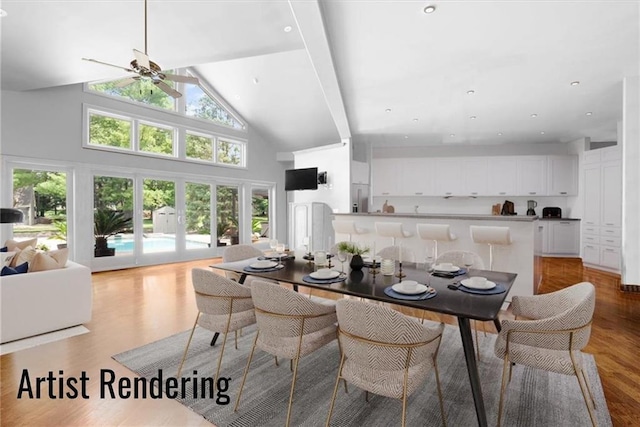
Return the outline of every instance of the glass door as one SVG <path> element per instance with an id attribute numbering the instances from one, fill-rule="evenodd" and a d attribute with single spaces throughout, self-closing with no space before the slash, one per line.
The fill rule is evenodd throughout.
<path id="1" fill-rule="evenodd" d="M 240 239 L 240 228 L 239 221 L 240 217 L 239 210 L 239 186 L 219 185 L 216 188 L 216 234 L 219 247 L 239 244 Z"/>
<path id="2" fill-rule="evenodd" d="M 142 228 L 142 234 L 141 245 L 143 254 L 167 252 L 176 252 L 177 248 L 176 238 L 177 234 L 176 187 L 175 181 L 158 179 L 144 178 L 142 181 L 142 194 L 143 206 L 141 214 Z"/>
<path id="3" fill-rule="evenodd" d="M 270 192 L 270 188 L 266 187 L 257 187 L 253 186 L 251 190 L 251 208 L 252 215 L 251 219 L 252 237 L 252 243 L 266 243 L 271 237 L 275 235 L 272 230 L 271 223 L 271 219 Z"/>
<path id="4" fill-rule="evenodd" d="M 211 248 L 212 244 L 212 185 L 204 183 L 185 182 L 185 212 L 184 219 L 185 241 L 185 247 L 186 251 L 192 251 L 202 249 Z"/>

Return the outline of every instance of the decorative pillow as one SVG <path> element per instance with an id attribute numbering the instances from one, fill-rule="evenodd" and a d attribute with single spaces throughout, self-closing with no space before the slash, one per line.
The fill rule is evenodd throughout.
<path id="1" fill-rule="evenodd" d="M 18 251 L 11 262 L 10 266 L 15 267 L 15 266 L 23 264 L 24 262 L 31 263 L 31 262 L 37 253 L 36 249 L 30 246 L 28 246 L 21 251 Z"/>
<path id="2" fill-rule="evenodd" d="M 28 269 L 28 263 L 24 263 L 14 268 L 6 266 L 4 266 L 0 272 L 0 276 L 7 276 L 11 275 L 27 273 Z"/>
<path id="3" fill-rule="evenodd" d="M 13 259 L 16 254 L 16 252 L 2 252 L 0 256 L 0 266 L 10 266 Z"/>
<path id="4" fill-rule="evenodd" d="M 33 272 L 57 269 L 65 267 L 68 257 L 68 248 L 46 252 L 38 252 L 29 264 L 29 272 Z"/>
<path id="5" fill-rule="evenodd" d="M 0 247 L 0 252 L 8 252 L 8 248 L 9 247 L 5 246 L 1 248 Z"/>
<path id="6" fill-rule="evenodd" d="M 32 248 L 37 246 L 37 243 L 38 237 L 27 240 L 21 241 L 16 241 L 11 239 L 6 241 L 5 245 L 8 249 L 8 251 L 14 251 L 18 249 L 22 250 L 28 247 L 29 246 L 33 247 Z"/>

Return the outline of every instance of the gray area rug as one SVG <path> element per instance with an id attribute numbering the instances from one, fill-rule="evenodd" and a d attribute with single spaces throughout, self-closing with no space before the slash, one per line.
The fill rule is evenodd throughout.
<path id="1" fill-rule="evenodd" d="M 255 326 L 244 330 L 243 336 L 239 337 L 239 349 L 235 350 L 231 333 L 228 340 L 220 376 L 231 378 L 228 393 L 232 401 L 227 405 L 216 404 L 215 398 L 189 398 L 193 393 L 189 388 L 187 398 L 177 400 L 219 427 L 230 426 L 283 426 L 285 422 L 292 375 L 287 360 L 281 361 L 280 366 L 276 367 L 272 356 L 256 349 L 238 412 L 233 414 L 233 409 L 255 333 Z M 508 386 L 503 426 L 584 426 L 591 423 L 576 377 L 550 373 L 514 365 L 512 380 Z M 291 424 L 295 426 L 321 426 L 325 424 L 339 363 L 337 341 L 300 360 Z M 448 426 L 474 426 L 477 422 L 458 328 L 446 326 L 438 359 Z M 399 425 L 401 418 L 401 401 L 371 394 L 369 402 L 365 403 L 364 392 L 350 384 L 348 395 L 340 386 L 331 426 L 382 426 Z M 139 375 L 148 378 L 157 377 L 159 368 L 165 377 L 175 375 L 187 341 L 189 330 L 114 356 L 114 359 Z M 494 335 L 488 333 L 486 337 L 480 334 L 481 359 L 479 369 L 489 425 L 496 425 L 502 366 L 502 360 L 493 355 Z M 407 426 L 442 425 L 435 382 L 435 377 L 432 373 L 423 386 L 408 399 Z M 183 377 L 214 376 L 222 337 L 216 347 L 210 347 L 211 332 L 197 328 L 183 371 Z M 612 425 L 593 356 L 585 355 L 585 367 L 596 401 L 598 426 Z"/>

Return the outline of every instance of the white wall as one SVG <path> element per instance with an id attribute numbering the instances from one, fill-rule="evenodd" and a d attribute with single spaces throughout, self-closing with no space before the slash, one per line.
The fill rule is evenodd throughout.
<path id="1" fill-rule="evenodd" d="M 623 284 L 640 286 L 640 226 L 640 76 L 625 78 L 623 84 L 623 111 L 622 140 L 623 162 L 623 205 L 622 280 Z"/>
<path id="2" fill-rule="evenodd" d="M 372 149 L 372 157 L 376 158 L 411 157 L 449 157 L 496 156 L 519 155 L 564 155 L 569 154 L 569 148 L 568 144 L 560 143 L 554 143 L 542 144 L 513 144 L 491 145 L 466 145 L 450 144 L 438 146 L 412 147 L 377 147 Z"/>
<path id="3" fill-rule="evenodd" d="M 318 190 L 293 191 L 292 202 L 320 202 L 328 204 L 335 212 L 346 213 L 350 212 L 351 200 L 350 196 L 351 186 L 351 151 L 350 142 L 344 142 L 328 146 L 294 152 L 294 164 L 296 169 L 301 168 L 318 167 L 319 172 L 327 171 L 328 185 L 319 185 Z"/>

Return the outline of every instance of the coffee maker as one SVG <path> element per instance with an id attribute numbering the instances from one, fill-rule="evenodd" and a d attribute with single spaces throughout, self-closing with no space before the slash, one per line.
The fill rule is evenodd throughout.
<path id="1" fill-rule="evenodd" d="M 537 207 L 537 202 L 533 200 L 528 200 L 527 203 L 527 210 L 526 215 L 529 216 L 535 216 L 536 214 L 534 208 Z"/>

